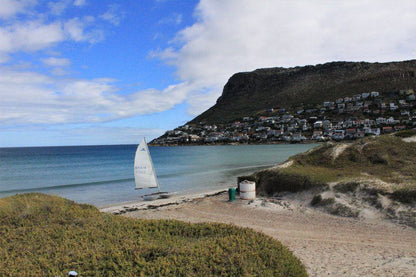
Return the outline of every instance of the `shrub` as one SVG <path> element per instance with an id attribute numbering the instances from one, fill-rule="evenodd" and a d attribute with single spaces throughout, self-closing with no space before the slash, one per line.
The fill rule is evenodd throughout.
<path id="1" fill-rule="evenodd" d="M 346 183 L 340 183 L 335 185 L 334 188 L 335 191 L 343 193 L 352 192 L 354 192 L 360 185 L 360 183 L 356 182 L 348 182 Z"/>
<path id="2" fill-rule="evenodd" d="M 391 194 L 391 198 L 398 201 L 403 203 L 410 204 L 414 202 L 416 202 L 416 189 L 415 189 L 403 188 L 405 189 L 400 189 L 395 191 Z"/>
<path id="3" fill-rule="evenodd" d="M 394 135 L 398 137 L 405 138 L 411 137 L 416 135 L 416 130 L 414 129 L 410 129 L 406 130 L 402 130 L 395 133 Z"/>
<path id="4" fill-rule="evenodd" d="M 312 200 L 311 203 L 312 206 L 315 206 L 321 203 L 322 199 L 322 197 L 319 193 L 318 195 L 315 195 Z"/>
<path id="5" fill-rule="evenodd" d="M 320 188 L 326 185 L 324 184 L 318 183 L 312 180 L 309 176 L 277 170 L 264 170 L 256 173 L 257 185 L 257 192 L 260 194 L 272 195 L 278 192 L 297 192 L 314 188 Z"/>
<path id="6" fill-rule="evenodd" d="M 331 214 L 332 214 L 345 217 L 357 217 L 359 214 L 359 212 L 355 210 L 354 210 L 347 206 L 340 203 L 336 203 L 335 205 L 331 206 L 329 210 Z"/>

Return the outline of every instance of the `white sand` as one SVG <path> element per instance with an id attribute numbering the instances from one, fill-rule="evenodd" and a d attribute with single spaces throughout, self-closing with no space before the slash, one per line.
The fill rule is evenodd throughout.
<path id="1" fill-rule="evenodd" d="M 305 265 L 310 276 L 416 276 L 416 229 L 399 225 L 377 218 L 357 219 L 345 218 L 329 215 L 309 207 L 298 201 L 270 199 L 265 200 L 259 199 L 253 202 L 238 199 L 233 202 L 228 202 L 228 195 L 225 193 L 210 197 L 203 197 L 207 194 L 177 197 L 173 199 L 153 201 L 151 208 L 147 207 L 150 203 L 133 204 L 103 209 L 107 212 L 117 212 L 128 209 L 135 210 L 123 214 L 128 217 L 152 219 L 174 219 L 189 222 L 222 222 L 255 229 L 277 239 L 290 248 L 293 252 Z M 160 207 L 156 205 L 165 205 Z"/>

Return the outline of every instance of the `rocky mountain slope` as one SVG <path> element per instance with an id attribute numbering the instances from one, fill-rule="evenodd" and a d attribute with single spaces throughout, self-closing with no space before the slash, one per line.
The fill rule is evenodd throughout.
<path id="1" fill-rule="evenodd" d="M 289 68 L 278 68 L 260 69 L 250 72 L 238 73 L 232 76 L 224 87 L 222 95 L 215 105 L 194 119 L 190 123 L 226 123 L 247 116 L 251 116 L 270 108 L 293 108 L 300 105 L 304 107 L 311 106 L 327 101 L 333 101 L 338 98 L 375 90 L 383 94 L 404 89 L 416 88 L 416 60 L 382 63 L 352 62 L 334 62 L 312 66 L 308 66 Z"/>

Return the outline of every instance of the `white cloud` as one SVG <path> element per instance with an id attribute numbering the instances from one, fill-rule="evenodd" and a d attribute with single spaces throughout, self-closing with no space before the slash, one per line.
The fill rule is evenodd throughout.
<path id="1" fill-rule="evenodd" d="M 100 30 L 97 29 L 89 30 L 86 28 L 94 22 L 94 18 L 90 16 L 82 19 L 78 18 L 74 18 L 69 20 L 64 23 L 64 30 L 68 37 L 73 40 L 77 42 L 87 41 L 91 43 L 95 43 L 104 40 L 104 33 Z"/>
<path id="2" fill-rule="evenodd" d="M 60 58 L 50 57 L 48 58 L 42 59 L 42 62 L 48 66 L 55 67 L 60 67 L 69 66 L 71 63 L 69 59 L 65 58 Z"/>
<path id="3" fill-rule="evenodd" d="M 24 12 L 27 8 L 34 5 L 36 1 L 32 0 L 19 0 L 21 1 L 15 0 L 0 0 L 0 18 L 8 18 L 12 17 L 17 14 L 20 13 Z"/>
<path id="4" fill-rule="evenodd" d="M 201 0 L 196 10 L 196 23 L 178 33 L 171 46 L 157 53 L 159 57 L 177 68 L 178 77 L 193 86 L 193 92 L 188 98 L 191 112 L 196 115 L 215 103 L 215 99 L 219 96 L 225 83 L 231 75 L 237 72 L 253 70 L 258 68 L 284 66 L 289 67 L 300 65 L 323 63 L 337 60 L 381 62 L 416 58 L 416 20 L 416 2 L 412 0 L 404 0 L 399 3 L 387 0 L 341 1 L 312 1 L 300 0 L 296 1 L 240 0 Z"/>
<path id="5" fill-rule="evenodd" d="M 170 24 L 177 25 L 178 25 L 182 23 L 183 18 L 181 14 L 175 13 L 168 17 L 164 18 L 160 20 L 159 19 L 159 24 L 168 25 L 172 25 Z"/>
<path id="6" fill-rule="evenodd" d="M 84 6 L 86 3 L 86 1 L 84 0 L 75 0 L 73 4 L 75 6 Z"/>
<path id="7" fill-rule="evenodd" d="M 120 12 L 119 10 L 119 6 L 117 5 L 110 5 L 107 11 L 99 17 L 107 21 L 116 26 L 118 26 L 123 16 Z"/>
<path id="8" fill-rule="evenodd" d="M 57 15 L 61 15 L 66 8 L 71 4 L 71 0 L 59 0 L 61 1 L 49 2 L 48 5 L 50 9 L 52 14 Z"/>
<path id="9" fill-rule="evenodd" d="M 172 108 L 177 104 L 183 102 L 189 92 L 186 84 L 173 85 L 162 91 L 154 90 L 137 91 L 131 94 L 123 95 L 118 93 L 119 88 L 114 85 L 114 80 L 108 79 L 95 79 L 91 80 L 79 79 L 55 78 L 39 73 L 12 70 L 8 68 L 0 68 L 0 111 L 0 124 L 43 124 L 105 122 L 134 116 L 161 112 Z"/>
<path id="10" fill-rule="evenodd" d="M 63 40 L 64 39 L 64 35 L 62 31 L 61 24 L 57 22 L 46 24 L 36 21 L 14 24 L 13 26 L 0 27 L 0 53 L 12 53 L 20 51 L 35 51 L 50 47 Z"/>

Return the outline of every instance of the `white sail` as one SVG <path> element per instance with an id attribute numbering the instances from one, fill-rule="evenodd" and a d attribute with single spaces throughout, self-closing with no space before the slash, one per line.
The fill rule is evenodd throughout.
<path id="1" fill-rule="evenodd" d="M 136 151 L 135 159 L 134 164 L 134 173 L 135 179 L 136 189 L 147 188 L 151 188 L 158 187 L 158 183 L 154 169 L 153 163 L 149 152 L 147 144 L 144 137 L 142 141 L 139 145 Z"/>

